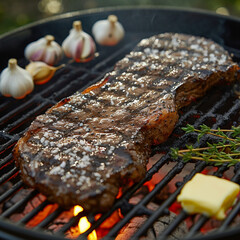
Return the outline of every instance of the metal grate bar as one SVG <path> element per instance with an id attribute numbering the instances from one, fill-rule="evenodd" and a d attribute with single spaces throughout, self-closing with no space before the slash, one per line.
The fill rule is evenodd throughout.
<path id="1" fill-rule="evenodd" d="M 9 110 L 9 107 L 10 101 L 6 101 L 8 100 L 5 101 L 0 103 L 0 107 L 1 111 L 5 110 L 5 109 Z"/>
<path id="2" fill-rule="evenodd" d="M 43 91 L 41 93 L 42 96 L 47 99 L 54 99 L 66 90 L 66 86 L 67 88 L 72 82 L 76 82 L 79 76 L 81 77 L 87 73 L 88 73 L 88 70 L 80 68 L 81 69 L 76 68 L 72 68 L 71 73 L 70 71 L 67 75 L 63 75 L 59 77 L 58 81 L 54 84 L 50 86 Z M 71 89 L 71 93 L 70 94 L 74 93 L 78 89 Z M 80 84 L 84 84 L 84 82 L 80 82 Z M 54 92 L 54 95 L 51 94 Z M 68 67 L 70 66 L 65 66 Z"/>
<path id="3" fill-rule="evenodd" d="M 239 213 L 240 209 L 240 200 L 233 208 L 226 218 L 223 223 L 218 230 L 220 232 L 224 231 L 230 224 Z M 236 182 L 238 183 L 240 179 L 240 168 L 235 174 L 231 180 L 231 181 Z"/>
<path id="4" fill-rule="evenodd" d="M 111 216 L 114 211 L 120 207 L 118 203 L 118 201 L 109 211 L 102 216 L 94 223 L 92 225 L 86 232 L 80 235 L 77 239 L 78 240 L 85 240 L 90 233 L 94 230 L 98 228 L 103 222 Z"/>
<path id="5" fill-rule="evenodd" d="M 39 95 L 40 95 L 45 99 L 52 99 L 52 93 L 55 92 L 56 89 L 63 88 L 62 85 L 70 82 L 78 75 L 87 70 L 80 68 L 77 69 L 72 66 L 68 64 L 66 64 L 63 69 L 59 69 L 51 80 L 51 82 L 48 82 L 47 85 L 45 83 L 45 87 L 39 90 Z M 54 83 L 54 84 L 51 83 L 55 82 Z"/>
<path id="6" fill-rule="evenodd" d="M 209 217 L 202 215 L 199 219 L 192 227 L 186 236 L 186 238 L 190 238 L 190 240 L 192 236 L 193 237 L 198 231 L 209 219 Z"/>
<path id="7" fill-rule="evenodd" d="M 176 128 L 179 133 L 179 127 L 181 130 L 181 127 L 186 125 L 187 122 L 188 124 L 188 119 L 192 119 L 193 114 L 194 115 L 199 115 L 199 119 L 194 119 L 194 123 L 193 124 L 196 128 L 200 125 L 204 123 L 208 118 L 217 116 L 216 115 L 216 110 L 220 108 L 226 102 L 227 102 L 232 93 L 231 89 L 230 91 L 226 91 L 220 96 L 218 97 L 222 97 L 215 103 L 213 102 L 211 107 L 211 103 L 207 102 L 206 98 L 203 98 L 193 105 L 186 107 L 185 111 L 182 115 L 181 113 L 178 123 L 176 125 L 175 130 Z M 173 133 L 166 142 L 160 145 L 161 146 L 157 146 L 153 149 L 153 153 L 155 153 L 162 150 L 160 149 L 162 149 L 168 152 L 169 150 L 169 146 L 174 147 L 182 147 L 183 143 L 187 142 L 189 139 L 189 135 L 183 134 L 183 132 L 180 133 L 180 139 L 176 141 L 175 137 L 173 131 Z M 217 122 L 218 126 L 215 125 L 211 128 L 216 128 L 219 126 L 223 125 L 225 120 L 221 117 L 223 115 L 220 115 L 220 116 Z M 206 105 L 210 106 L 207 112 L 202 113 L 199 109 L 202 105 Z M 233 109 L 230 109 L 228 115 L 229 117 L 233 110 Z M 237 107 L 238 103 L 236 102 L 235 106 Z M 211 92 L 208 94 L 211 95 Z M 168 142 L 172 143 L 168 144 Z"/>
<path id="8" fill-rule="evenodd" d="M 6 199 L 16 192 L 22 187 L 23 187 L 23 183 L 21 179 L 20 181 L 11 187 L 12 188 L 3 193 L 0 197 L 0 203 L 4 202 Z"/>
<path id="9" fill-rule="evenodd" d="M 17 167 L 15 167 L 7 173 L 3 175 L 0 179 L 0 184 L 2 184 L 6 181 L 16 173 L 19 171 Z"/>
<path id="10" fill-rule="evenodd" d="M 9 139 L 10 138 L 12 139 L 10 140 L 1 146 L 0 149 L 1 155 L 7 151 L 9 149 L 14 146 L 14 145 L 18 139 L 17 137 L 13 137 L 9 135 Z"/>
<path id="11" fill-rule="evenodd" d="M 1 222 L 0 223 L 0 229 L 4 231 L 6 234 L 7 235 L 14 235 L 16 240 L 31 240 L 35 239 L 40 240 L 47 240 L 45 239 L 52 240 L 66 240 L 66 239 L 60 236 L 51 235 L 45 232 L 34 230 L 36 231 L 27 231 L 26 229 L 16 225 L 8 222 L 3 219 L 0 218 Z M 10 240 L 15 239 L 13 238 L 8 239 Z M 17 235 L 18 238 L 16 238 Z"/>
<path id="12" fill-rule="evenodd" d="M 185 220 L 188 216 L 188 215 L 183 209 L 177 216 L 173 222 L 165 229 L 166 230 L 162 232 L 161 235 L 159 235 L 157 239 L 159 240 L 163 240 L 175 230 L 179 224 Z"/>
<path id="13" fill-rule="evenodd" d="M 11 233 L 7 233 L 3 231 L 0 231 L 0 235 L 2 240 L 25 240 L 22 238 L 13 236 Z"/>
<path id="14" fill-rule="evenodd" d="M 1 217 L 5 217 L 6 219 L 8 217 L 17 211 L 22 207 L 25 206 L 26 203 L 38 194 L 38 191 L 37 190 L 33 190 L 31 193 L 24 198 L 23 198 L 12 206 L 12 207 L 9 208 L 1 214 Z"/>
<path id="15" fill-rule="evenodd" d="M 40 230 L 45 227 L 51 222 L 55 219 L 62 213 L 63 209 L 60 207 L 58 207 L 54 212 L 49 215 L 40 223 L 35 227 L 32 229 L 36 230 Z"/>
<path id="16" fill-rule="evenodd" d="M 136 191 L 146 182 L 150 180 L 151 180 L 152 176 L 162 167 L 168 162 L 168 158 L 166 155 L 164 159 L 164 157 L 150 168 L 147 172 L 144 179 L 143 179 L 137 184 L 136 184 L 126 192 L 123 196 L 124 199 L 128 199 L 129 200 Z M 121 203 L 120 204 L 121 206 Z"/>
<path id="17" fill-rule="evenodd" d="M 84 211 L 80 212 L 79 211 L 78 215 L 71 218 L 68 223 L 64 224 L 57 232 L 56 230 L 56 234 L 61 235 L 63 234 L 72 227 L 78 224 L 80 218 L 83 217 L 87 216 Z M 89 217 L 88 218 L 88 219 L 93 218 L 95 217 L 91 216 Z M 93 230 L 97 228 L 98 227 L 94 227 Z M 101 222 L 102 223 L 104 220 Z"/>
<path id="18" fill-rule="evenodd" d="M 194 126 L 197 127 L 204 122 L 205 119 L 210 116 L 215 116 L 214 112 L 223 105 L 226 100 L 231 96 L 231 92 L 227 91 L 225 91 L 221 97 L 216 103 L 208 103 L 208 104 L 212 105 L 211 108 L 198 119 L 195 122 Z M 206 101 L 206 98 L 201 98 L 197 103 L 192 106 L 190 111 L 188 111 L 185 115 L 184 113 L 182 120 L 181 118 L 178 124 L 177 122 L 177 126 L 180 125 L 182 125 L 182 121 L 187 119 L 188 117 L 192 115 L 192 112 L 194 115 L 194 110 L 196 111 L 195 113 L 199 113 L 198 108 L 199 110 L 200 106 L 205 105 Z M 211 93 L 212 92 L 208 93 L 211 94 Z"/>
<path id="19" fill-rule="evenodd" d="M 5 126 L 11 122 L 11 121 L 14 122 L 22 119 L 27 118 L 24 116 L 20 117 L 20 118 L 16 116 L 19 116 L 19 114 L 24 114 L 25 116 L 26 110 L 27 109 L 35 109 L 35 107 L 33 107 L 37 105 L 37 102 L 33 100 L 33 98 L 29 99 L 31 100 L 25 102 L 20 105 L 14 106 L 12 111 L 10 111 L 1 118 L 0 117 L 1 125 Z M 35 95 L 34 99 L 38 99 L 39 95 Z M 12 120 L 13 119 L 15 120 Z"/>
<path id="20" fill-rule="evenodd" d="M 4 126 L 8 120 L 8 119 L 13 117 L 20 113 L 20 112 L 24 112 L 27 108 L 28 110 L 29 105 L 32 105 L 33 103 L 34 102 L 30 102 L 30 104 L 27 100 L 26 102 L 19 104 L 21 103 L 15 102 L 5 102 L 7 103 L 6 106 L 7 112 L 6 114 L 2 114 L 2 117 L 0 119 L 0 126 L 2 125 Z M 5 108 L 0 108 L 1 110 L 0 109 L 1 113 L 4 109 Z M 11 107 L 11 104 L 13 104 L 15 105 Z"/>
<path id="21" fill-rule="evenodd" d="M 82 88 L 84 87 L 85 89 L 86 85 L 84 82 L 85 79 L 89 79 L 91 78 L 89 74 L 87 73 L 84 74 L 84 75 L 78 78 L 74 78 L 76 79 L 72 81 L 68 85 L 58 91 L 55 91 L 55 97 L 58 101 L 59 100 L 65 97 L 69 96 L 73 94 L 82 87 Z M 97 81 L 89 81 L 90 84 Z"/>
<path id="22" fill-rule="evenodd" d="M 207 217 L 203 215 L 202 215 L 196 223 L 195 221 L 195 223 L 188 233 L 186 237 L 189 238 L 193 237 L 200 229 L 209 219 L 209 217 Z M 227 168 L 227 164 L 225 164 L 221 166 L 214 174 L 214 176 L 222 177 L 222 175 Z"/>
<path id="23" fill-rule="evenodd" d="M 239 184 L 240 180 L 240 168 L 235 174 L 231 180 L 231 181 L 235 182 Z"/>
<path id="24" fill-rule="evenodd" d="M 231 211 L 228 216 L 224 221 L 222 225 L 219 227 L 219 231 L 224 231 L 230 224 L 239 213 L 240 211 L 240 202 L 238 202 Z"/>
<path id="25" fill-rule="evenodd" d="M 181 171 L 184 166 L 183 162 L 179 163 L 171 170 L 169 172 L 162 180 L 162 181 L 155 186 L 154 190 L 151 191 L 148 195 L 144 197 L 142 201 L 141 201 L 125 216 L 124 220 L 120 221 L 117 225 L 112 228 L 108 235 L 108 237 L 114 237 L 119 230 L 131 219 L 135 216 L 137 215 L 139 208 L 142 208 L 142 206 L 147 204 L 156 194 L 156 193 L 160 192 L 167 183 L 170 182 L 173 177 Z M 164 208 L 161 209 L 160 216 L 164 211 L 166 209 L 164 205 Z M 156 212 L 149 218 L 150 219 Z"/>
<path id="26" fill-rule="evenodd" d="M 49 102 L 44 102 L 38 106 L 34 108 L 30 111 L 29 112 L 24 114 L 25 115 L 15 121 L 13 122 L 15 123 L 8 124 L 6 128 L 5 129 L 6 132 L 12 132 L 16 127 L 21 125 L 26 122 L 28 122 L 30 123 L 36 115 L 37 115 L 44 112 L 48 107 L 49 109 Z M 50 104 L 53 105 L 53 104 L 54 103 Z"/>
<path id="27" fill-rule="evenodd" d="M 8 141 L 13 137 L 11 136 L 7 133 L 4 131 L 0 130 L 0 141 L 2 141 L 4 143 Z M 0 146 L 0 150 L 1 148 L 3 146 Z"/>
<path id="28" fill-rule="evenodd" d="M 1 146 L 0 150 L 1 154 L 1 157 L 2 159 L 8 150 L 11 155 L 12 150 L 11 152 L 11 148 L 13 148 L 17 140 L 17 139 L 16 137 L 12 138 L 12 135 L 10 138 L 12 139 L 10 140 Z M 9 150 L 10 148 L 10 152 Z"/>
<path id="29" fill-rule="evenodd" d="M 69 222 L 65 224 L 60 228 L 62 229 L 60 229 L 55 233 L 58 234 L 63 234 L 73 226 L 75 226 L 78 222 L 80 218 L 80 216 L 78 215 L 73 217 L 69 220 Z"/>
<path id="30" fill-rule="evenodd" d="M 27 214 L 21 219 L 20 219 L 18 223 L 17 223 L 18 225 L 25 224 L 30 220 L 42 210 L 49 204 L 49 201 L 46 200 L 43 202 L 35 208 L 30 212 Z"/>
<path id="31" fill-rule="evenodd" d="M 229 119 L 231 119 L 231 115 L 237 112 L 239 112 L 239 100 L 236 100 L 235 103 L 229 110 L 229 111 L 224 114 L 224 117 L 220 116 L 220 119 L 217 120 L 223 122 L 221 123 L 225 123 L 229 122 Z M 220 125 L 216 123 L 213 127 Z"/>
<path id="32" fill-rule="evenodd" d="M 5 166 L 5 165 L 10 163 L 12 159 L 12 154 L 9 154 L 8 156 L 2 159 L 1 160 L 0 165 L 0 169 Z"/>
<path id="33" fill-rule="evenodd" d="M 177 196 L 180 192 L 183 186 L 184 185 L 182 185 L 156 210 L 153 215 L 148 218 L 148 219 L 135 234 L 133 239 L 139 239 L 140 237 L 140 236 L 144 235 L 151 226 L 164 212 L 175 200 Z M 201 161 L 189 175 L 185 177 L 184 182 L 186 182 L 192 178 L 197 172 L 201 172 L 206 166 L 206 163 Z M 161 184 L 161 183 L 162 182 L 158 183 Z"/>

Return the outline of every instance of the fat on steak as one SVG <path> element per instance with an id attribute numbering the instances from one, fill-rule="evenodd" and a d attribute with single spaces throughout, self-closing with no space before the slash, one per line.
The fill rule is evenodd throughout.
<path id="1" fill-rule="evenodd" d="M 110 72 L 98 83 L 88 88 L 84 92 L 75 94 L 61 101 L 51 108 L 44 114 L 39 116 L 33 121 L 28 130 L 15 146 L 14 157 L 20 169 L 23 181 L 30 186 L 37 189 L 48 197 L 48 199 L 65 207 L 69 207 L 78 204 L 88 211 L 95 212 L 103 212 L 109 209 L 113 204 L 120 187 L 126 189 L 129 182 L 137 182 L 145 176 L 147 162 L 150 155 L 150 147 L 154 144 L 162 143 L 169 137 L 178 119 L 178 110 L 195 99 L 204 95 L 209 88 L 220 82 L 232 82 L 239 77 L 237 64 L 233 62 L 227 51 L 213 41 L 200 37 L 174 33 L 164 33 L 142 40 L 132 51 L 116 64 L 114 70 Z"/>

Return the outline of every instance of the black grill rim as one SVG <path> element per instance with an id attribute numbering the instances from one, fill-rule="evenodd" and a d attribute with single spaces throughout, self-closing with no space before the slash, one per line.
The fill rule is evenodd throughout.
<path id="1" fill-rule="evenodd" d="M 199 14 L 205 17 L 213 18 L 223 20 L 230 21 L 240 24 L 240 19 L 235 17 L 227 16 L 221 16 L 217 14 L 211 12 L 198 10 L 194 10 L 181 8 L 161 7 L 155 6 L 149 6 L 147 7 L 113 7 L 101 9 L 96 9 L 84 11 L 78 11 L 70 13 L 63 14 L 55 17 L 45 19 L 23 27 L 0 36 L 0 43 L 6 39 L 7 39 L 15 34 L 18 34 L 27 30 L 46 23 L 53 22 L 60 19 L 70 19 L 83 16 L 83 15 L 90 16 L 93 14 L 99 14 L 100 17 L 103 13 L 105 14 L 114 12 L 117 14 L 122 12 L 138 10 L 141 11 L 163 11 L 175 13 L 188 14 Z M 14 236 L 18 239 L 38 239 L 46 239 L 46 237 L 49 239 L 66 239 L 61 234 L 49 235 L 39 229 L 29 230 L 21 226 L 21 224 L 17 225 L 10 222 L 4 217 L 0 217 L 0 229 L 4 232 L 0 232 L 0 236 L 5 234 L 5 238 L 8 239 L 8 235 L 12 237 Z M 224 228 L 218 232 L 210 233 L 205 236 L 191 236 L 189 239 L 197 240 L 201 238 L 203 240 L 209 240 L 234 239 L 238 239 L 240 233 L 240 229 L 236 228 L 230 229 L 226 229 Z M 22 132 L 15 134 L 14 133 L 14 137 L 9 137 L 10 141 L 14 142 L 18 139 Z M 157 171 L 161 164 L 165 163 L 160 161 L 157 167 L 152 169 L 148 175 L 151 176 L 151 172 Z M 236 50 L 233 48 L 227 44 L 223 46 L 231 52 Z M 200 171 L 200 169 L 204 168 L 205 164 L 201 163 L 202 164 L 197 165 L 197 171 Z M 86 234 L 82 234 L 78 239 L 83 239 L 88 233 L 91 229 Z M 112 233 L 113 237 L 116 233 L 113 228 Z M 57 216 L 59 210 L 53 213 Z M 178 218 L 184 218 L 184 213 Z M 14 167 L 12 171 L 14 174 L 16 170 Z M 51 98 L 49 101 L 54 105 L 55 101 L 51 102 Z M 117 201 L 115 208 L 119 206 Z M 112 239 L 112 237 L 106 237 L 106 239 Z M 179 169 L 184 166 L 179 165 Z M 240 203 L 236 207 L 240 208 Z M 240 53 L 236 53 L 237 57 L 239 57 L 238 54 Z M 173 170 L 178 172 L 178 169 Z M 8 137 L 7 134 L 3 136 Z M 238 171 L 238 178 L 240 174 Z M 100 72 L 99 76 L 100 78 L 101 74 Z M 133 188 L 132 192 L 135 190 Z M 167 161 L 167 158 L 164 159 Z M 21 182 L 18 184 L 21 185 Z M 5 179 L 1 180 L 4 181 Z M 138 184 L 141 185 L 142 183 Z"/>
<path id="2" fill-rule="evenodd" d="M 120 6 L 97 8 L 83 10 L 79 10 L 65 13 L 58 15 L 56 15 L 51 17 L 47 17 L 43 19 L 27 24 L 18 28 L 2 34 L 0 36 L 0 41 L 5 38 L 14 34 L 42 24 L 45 23 L 53 22 L 60 19 L 65 19 L 72 18 L 77 16 L 86 15 L 98 14 L 98 13 L 102 14 L 104 12 L 116 12 L 138 10 L 150 10 L 148 11 L 154 10 L 167 11 L 186 13 L 200 14 L 211 17 L 240 22 L 240 18 L 235 16 L 227 15 L 221 15 L 209 10 L 205 10 L 196 8 L 190 8 L 171 6 L 159 6 L 148 5 L 144 6 Z"/>

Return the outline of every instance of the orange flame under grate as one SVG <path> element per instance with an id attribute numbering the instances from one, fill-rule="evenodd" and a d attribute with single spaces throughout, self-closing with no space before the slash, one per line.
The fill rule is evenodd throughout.
<path id="1" fill-rule="evenodd" d="M 80 235 L 81 234 L 85 232 L 91 227 L 91 223 L 88 221 L 87 217 L 83 217 L 81 218 L 80 219 L 78 225 Z M 88 240 L 95 240 L 99 239 L 97 237 L 96 231 L 95 230 L 91 232 L 88 236 Z M 74 216 L 75 216 L 79 215 L 77 214 L 83 211 L 83 208 L 81 206 L 77 205 L 74 208 Z"/>

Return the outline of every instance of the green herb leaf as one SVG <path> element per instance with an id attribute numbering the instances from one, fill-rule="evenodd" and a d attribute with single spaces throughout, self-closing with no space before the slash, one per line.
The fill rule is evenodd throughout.
<path id="1" fill-rule="evenodd" d="M 219 141 L 216 143 L 212 143 L 206 142 L 207 147 L 198 148 L 194 148 L 193 145 L 186 145 L 186 149 L 180 150 L 177 148 L 171 148 L 171 154 L 172 158 L 177 159 L 178 157 L 182 157 L 183 161 L 187 162 L 192 159 L 205 161 L 208 163 L 213 162 L 215 166 L 219 166 L 227 162 L 229 167 L 234 165 L 240 161 L 240 126 L 236 127 L 232 127 L 231 130 L 225 130 L 218 128 L 217 130 L 211 129 L 206 125 L 201 125 L 200 130 L 193 128 L 195 127 L 187 123 L 187 126 L 182 128 L 186 133 L 197 132 L 197 141 L 207 134 L 213 135 L 219 138 Z"/>
<path id="2" fill-rule="evenodd" d="M 171 157 L 176 160 L 177 158 L 178 160 L 179 154 L 179 149 L 177 148 L 171 148 Z"/>
<path id="3" fill-rule="evenodd" d="M 182 128 L 182 131 L 183 129 L 186 133 L 190 133 L 195 131 L 195 130 L 194 126 L 193 126 L 189 124 L 187 124 L 187 126 Z"/>

